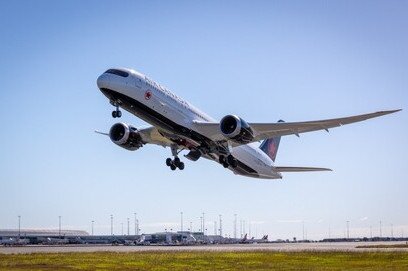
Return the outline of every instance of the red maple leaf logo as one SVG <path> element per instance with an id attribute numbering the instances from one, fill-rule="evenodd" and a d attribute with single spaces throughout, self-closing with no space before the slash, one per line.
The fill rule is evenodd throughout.
<path id="1" fill-rule="evenodd" d="M 144 96 L 146 100 L 149 100 L 151 98 L 152 94 L 150 91 L 146 91 Z"/>
<path id="2" fill-rule="evenodd" d="M 275 141 L 274 141 L 270 142 L 270 143 L 268 147 L 268 153 L 272 156 L 274 157 L 271 159 L 274 159 L 276 154 L 277 147 Z"/>

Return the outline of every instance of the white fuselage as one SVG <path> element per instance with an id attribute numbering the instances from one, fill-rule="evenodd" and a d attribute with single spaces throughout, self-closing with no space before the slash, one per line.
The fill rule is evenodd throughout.
<path id="1" fill-rule="evenodd" d="M 126 101 L 133 101 L 129 108 L 123 107 L 138 117 L 155 126 L 160 130 L 170 134 L 173 132 L 168 124 L 171 123 L 182 129 L 191 130 L 204 137 L 208 138 L 211 136 L 205 134 L 205 131 L 199 131 L 194 125 L 194 121 L 203 122 L 215 122 L 215 120 L 186 101 L 174 94 L 166 88 L 158 84 L 144 75 L 135 71 L 128 69 L 117 69 L 127 72 L 130 76 L 124 77 L 114 74 L 104 73 L 98 78 L 97 83 L 99 89 L 113 101 L 104 90 L 109 90 L 116 95 L 115 99 L 123 103 Z M 255 172 L 244 174 L 231 167 L 229 167 L 234 173 L 251 177 L 267 178 L 272 179 L 280 179 L 281 175 L 273 170 L 273 161 L 261 150 L 253 143 L 234 147 L 230 149 L 231 154 L 237 159 Z M 132 107 L 137 107 L 138 105 L 142 105 L 134 112 Z M 159 121 L 152 115 L 161 116 Z M 215 160 L 214 157 L 206 157 Z"/>

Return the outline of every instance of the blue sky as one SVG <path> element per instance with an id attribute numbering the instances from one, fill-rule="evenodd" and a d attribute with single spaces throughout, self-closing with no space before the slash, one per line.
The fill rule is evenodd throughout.
<path id="1" fill-rule="evenodd" d="M 252 233 L 269 234 L 271 239 L 301 237 L 303 220 L 310 238 L 326 238 L 330 224 L 331 236 L 343 237 L 348 219 L 352 235 L 369 235 L 369 226 L 377 236 L 379 221 L 383 224 L 383 235 L 389 234 L 393 223 L 395 235 L 408 234 L 406 161 L 408 120 L 406 112 L 408 101 L 408 3 L 401 1 L 290 1 L 209 1 L 205 2 L 127 1 L 2 1 L 0 5 L 0 72 L 1 76 L 0 117 L 3 128 L 1 133 L 0 180 L 0 228 L 16 228 L 19 214 L 24 228 L 56 228 L 61 214 L 64 228 L 90 230 L 91 220 L 95 220 L 95 233 L 109 234 L 109 215 L 114 214 L 115 233 L 120 233 L 120 224 L 137 212 L 140 218 L 142 232 L 162 231 L 165 227 L 178 229 L 180 211 L 184 212 L 185 227 L 192 220 L 194 230 L 198 228 L 201 213 L 206 212 L 207 227 L 212 234 L 214 219 L 223 214 L 224 233 L 231 234 L 234 213 L 241 219 L 252 222 Z M 276 163 L 287 166 L 318 166 L 334 168 L 331 173 L 285 174 L 283 181 L 263 181 L 236 176 L 211 161 L 187 162 L 185 171 L 170 172 L 164 163 L 171 151 L 155 146 L 146 146 L 135 152 L 129 152 L 114 145 L 106 138 L 93 133 L 93 129 L 108 130 L 116 121 L 109 116 L 112 108 L 96 86 L 96 77 L 108 68 L 119 66 L 130 67 L 144 73 L 217 119 L 233 112 L 250 122 L 298 121 L 337 117 L 388 109 L 406 109 L 397 114 L 324 132 L 318 132 L 282 138 Z M 125 112 L 122 119 L 138 127 L 147 124 Z"/>

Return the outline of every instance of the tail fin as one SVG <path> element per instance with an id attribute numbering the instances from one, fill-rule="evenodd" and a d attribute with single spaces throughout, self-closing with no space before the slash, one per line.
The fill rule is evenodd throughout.
<path id="1" fill-rule="evenodd" d="M 275 138 L 271 138 L 264 140 L 260 146 L 260 149 L 265 153 L 275 162 L 276 157 L 279 146 L 280 141 L 281 137 L 273 137 Z M 283 120 L 279 120 L 278 122 L 284 122 Z"/>
<path id="2" fill-rule="evenodd" d="M 242 241 L 246 241 L 247 239 L 247 235 L 246 233 L 242 239 Z"/>

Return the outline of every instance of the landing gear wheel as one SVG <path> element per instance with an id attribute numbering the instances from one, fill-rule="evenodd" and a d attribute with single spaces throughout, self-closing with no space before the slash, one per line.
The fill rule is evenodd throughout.
<path id="1" fill-rule="evenodd" d="M 225 162 L 225 157 L 222 155 L 220 155 L 219 158 L 219 163 L 224 164 Z"/>
<path id="2" fill-rule="evenodd" d="M 176 170 L 176 166 L 173 164 L 171 165 L 170 166 L 171 170 L 174 170 L 172 171 Z"/>
<path id="3" fill-rule="evenodd" d="M 177 157 L 176 156 L 173 162 L 175 166 L 176 164 L 177 168 L 181 162 L 179 158 Z"/>
<path id="4" fill-rule="evenodd" d="M 181 162 L 178 164 L 178 168 L 181 170 L 183 170 L 185 166 L 183 162 Z"/>
<path id="5" fill-rule="evenodd" d="M 170 167 L 172 164 L 172 159 L 171 158 L 167 158 L 166 161 L 166 165 Z"/>
<path id="6" fill-rule="evenodd" d="M 229 164 L 228 166 L 228 163 L 224 162 L 223 165 L 224 168 L 228 168 Z"/>
<path id="7" fill-rule="evenodd" d="M 232 166 L 234 168 L 236 168 L 238 164 L 237 160 L 231 155 L 230 154 L 227 158 L 227 160 L 228 164 Z"/>
<path id="8" fill-rule="evenodd" d="M 117 117 L 117 111 L 112 111 L 112 117 L 115 118 Z"/>
<path id="9" fill-rule="evenodd" d="M 116 114 L 119 119 L 122 115 L 121 111 L 118 110 Z"/>

